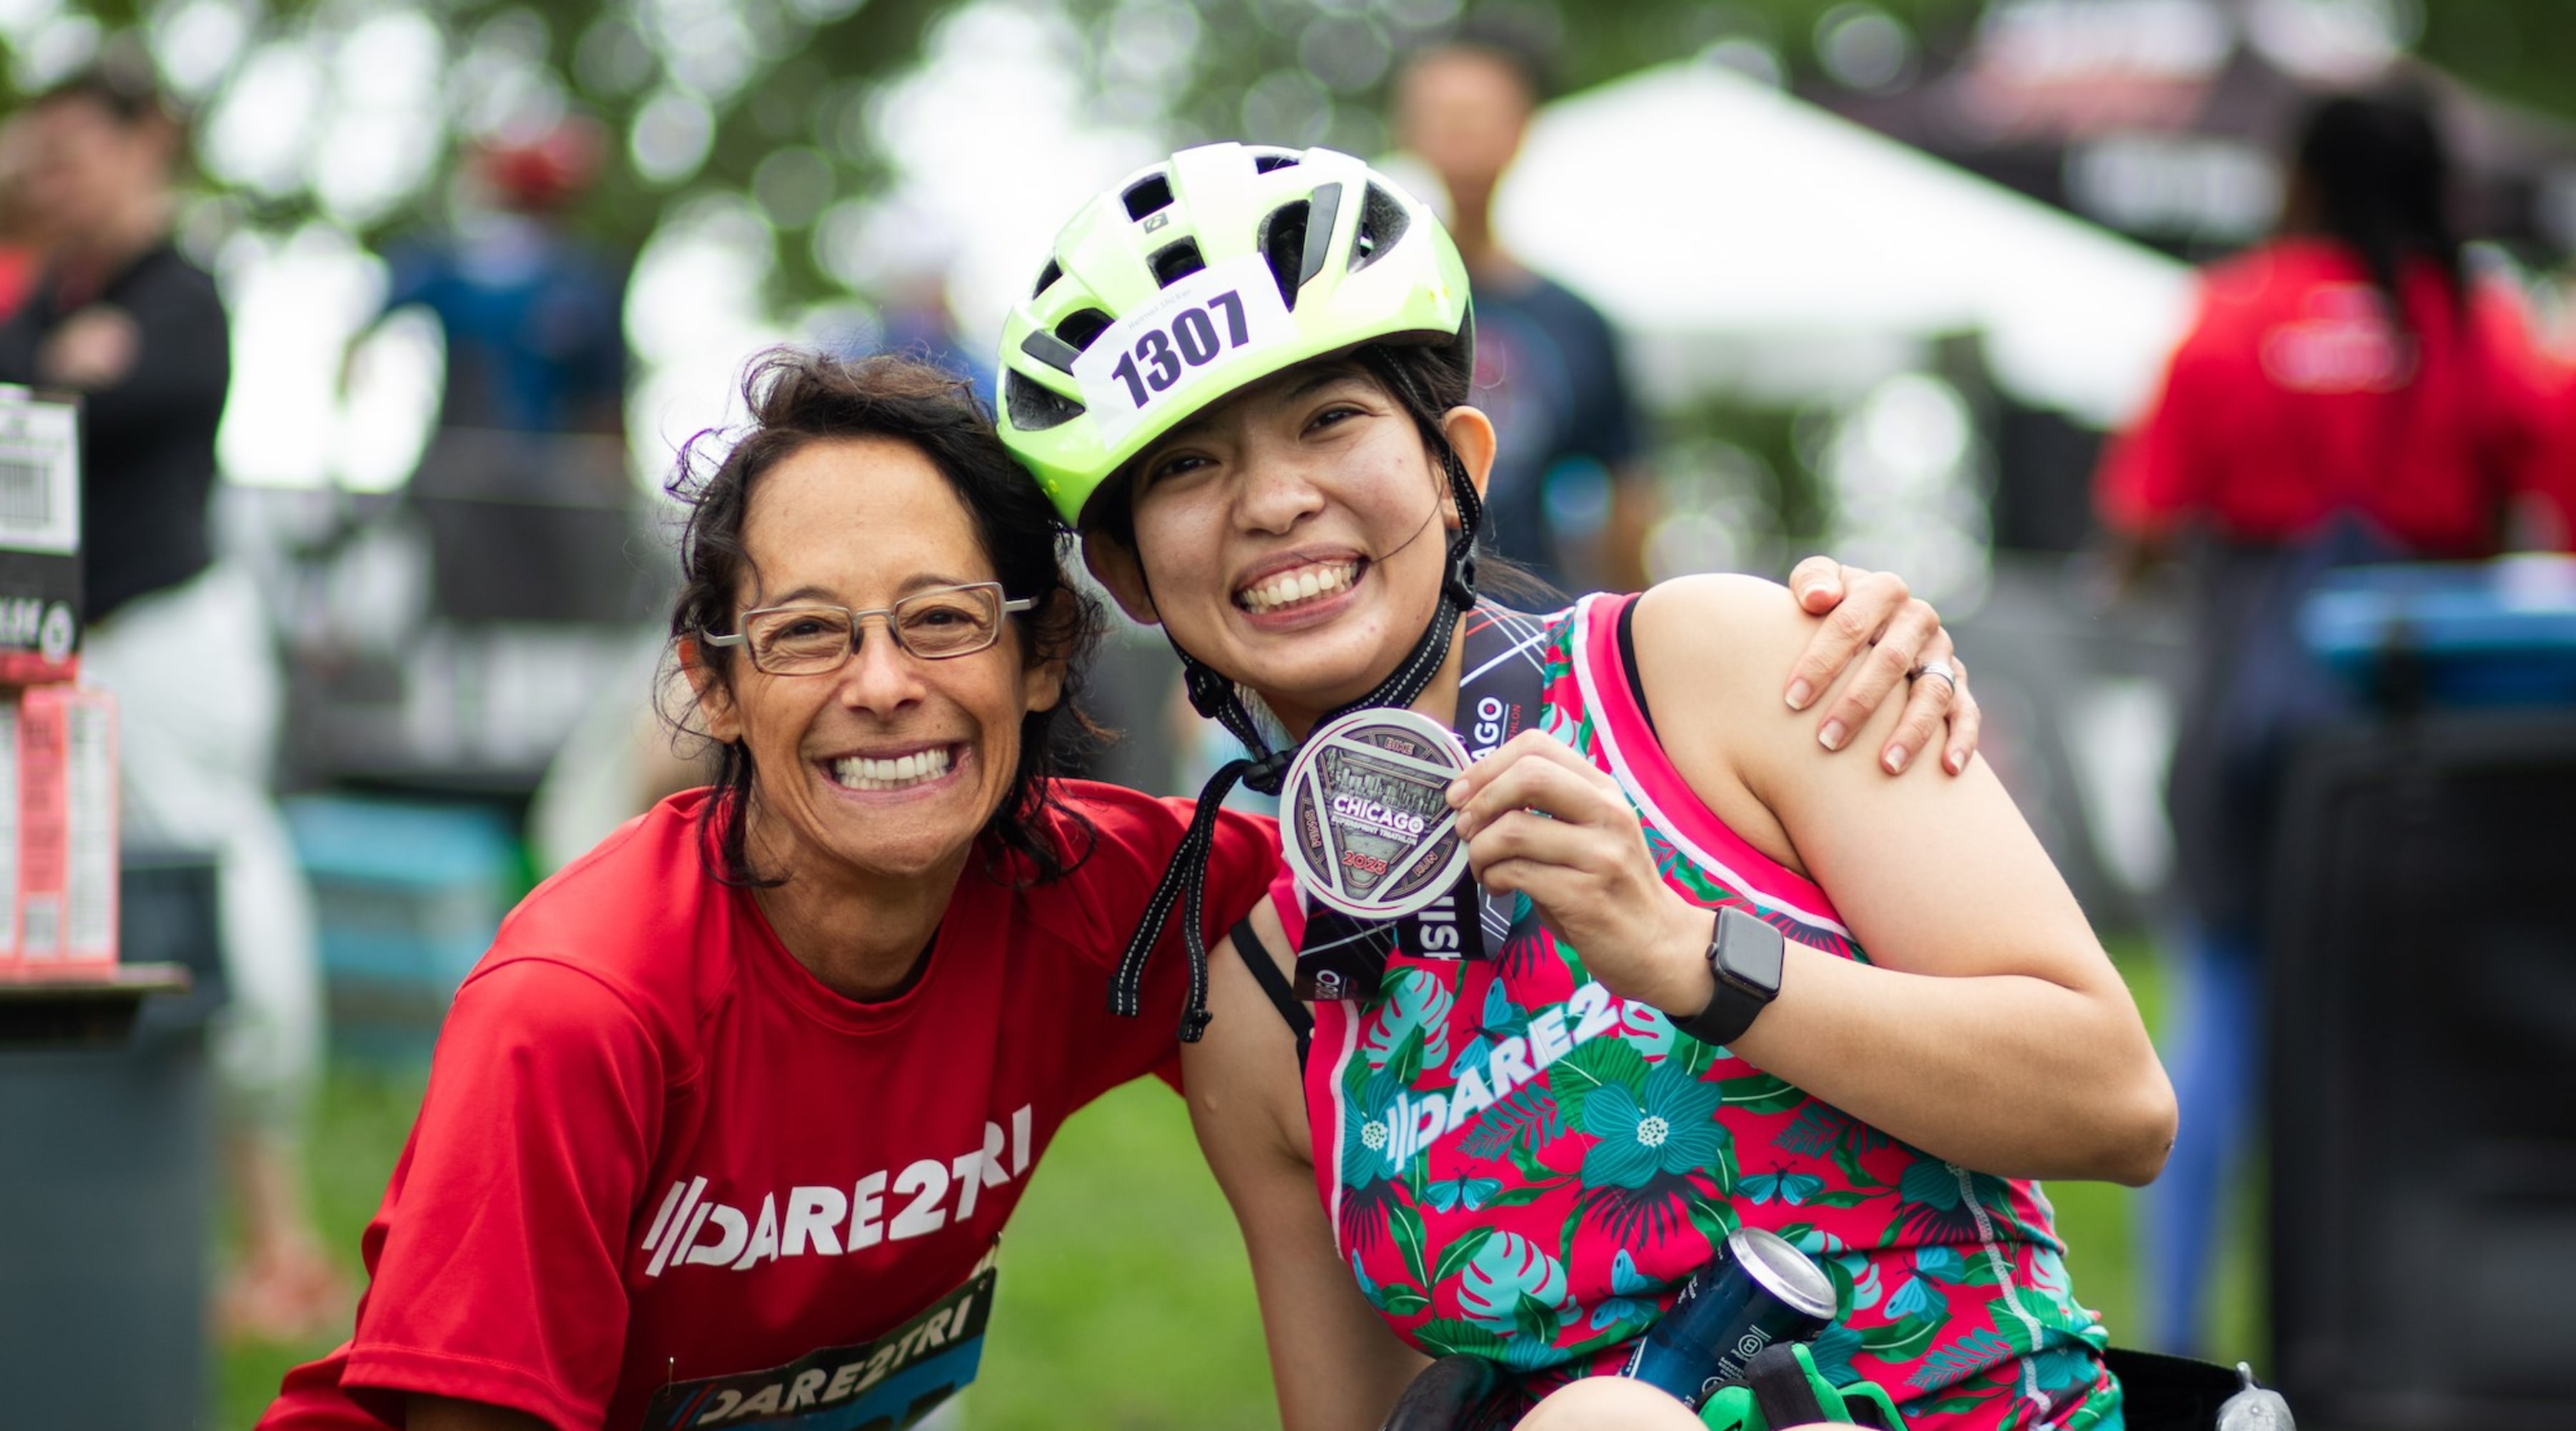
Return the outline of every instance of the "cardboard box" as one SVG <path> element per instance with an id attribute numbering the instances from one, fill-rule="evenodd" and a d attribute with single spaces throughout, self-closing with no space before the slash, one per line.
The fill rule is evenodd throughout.
<path id="1" fill-rule="evenodd" d="M 83 619 L 78 430 L 76 403 L 37 394 L 21 387 L 0 385 L 0 685 L 25 685 L 74 679 Z"/>
<path id="2" fill-rule="evenodd" d="M 112 965 L 117 959 L 118 904 L 117 781 L 113 698 L 105 692 L 55 685 L 27 688 L 16 705 L 15 946 L 20 974 Z"/>

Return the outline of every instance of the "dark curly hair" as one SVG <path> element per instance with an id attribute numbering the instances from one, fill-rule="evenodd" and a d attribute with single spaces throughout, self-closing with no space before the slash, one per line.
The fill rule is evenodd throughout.
<path id="1" fill-rule="evenodd" d="M 1094 733 L 1073 702 L 1104 625 L 1100 603 L 1068 579 L 1069 538 L 1045 496 L 1001 444 L 991 415 L 965 382 L 945 370 L 902 358 L 879 356 L 850 361 L 783 347 L 760 355 L 749 366 L 742 386 L 751 420 L 746 429 L 701 431 L 684 444 L 667 490 L 688 508 L 678 547 L 682 581 L 669 626 L 675 639 L 734 630 L 736 605 L 753 565 L 741 538 L 754 486 L 777 464 L 816 441 L 875 438 L 905 442 L 930 460 L 961 501 L 1008 598 L 1035 598 L 1034 608 L 1014 616 L 1028 666 L 1061 660 L 1066 668 L 1063 698 L 1052 708 L 1024 715 L 1011 789 L 978 838 L 997 873 L 1018 862 L 1037 883 L 1071 874 L 1088 854 L 1088 823 L 1057 804 L 1055 782 L 1060 719 Z M 716 750 L 715 792 L 700 816 L 711 835 L 703 852 L 711 876 L 732 886 L 772 886 L 782 881 L 753 869 L 745 845 L 757 771 L 744 743 L 709 740 Z M 730 691 L 735 649 L 700 644 L 697 657 Z M 1083 837 L 1081 850 L 1059 848 L 1040 818 L 1052 806 L 1071 818 L 1063 823 Z M 690 707 L 672 718 L 683 730 L 707 738 Z M 853 526 L 866 521 L 854 507 Z"/>

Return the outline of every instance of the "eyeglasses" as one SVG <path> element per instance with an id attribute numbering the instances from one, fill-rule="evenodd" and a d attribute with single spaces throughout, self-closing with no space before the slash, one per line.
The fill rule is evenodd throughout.
<path id="1" fill-rule="evenodd" d="M 737 633 L 699 633 L 706 645 L 745 647 L 754 666 L 765 674 L 787 676 L 830 674 L 839 670 L 859 647 L 861 622 L 870 617 L 886 617 L 888 630 L 897 648 L 914 657 L 933 660 L 961 657 L 988 649 L 998 639 L 1003 613 L 1026 612 L 1037 604 L 1034 599 L 1005 600 L 999 583 L 978 583 L 916 592 L 887 608 L 856 611 L 832 605 L 801 605 L 759 609 L 742 613 Z"/>

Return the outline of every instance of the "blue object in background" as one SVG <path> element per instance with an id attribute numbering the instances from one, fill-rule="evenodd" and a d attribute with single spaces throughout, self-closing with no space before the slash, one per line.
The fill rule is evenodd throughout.
<path id="1" fill-rule="evenodd" d="M 2576 557 L 2521 554 L 2485 563 L 2393 565 L 2351 568 L 2324 576 L 2300 614 L 2301 641 L 2340 678 L 2365 694 L 2386 697 L 2392 681 L 2412 683 L 2412 695 L 2445 707 L 2576 704 Z"/>
<path id="2" fill-rule="evenodd" d="M 424 1064 L 454 991 L 490 946 L 521 875 L 517 831 L 499 810 L 478 806 L 423 804 L 335 795 L 314 795 L 284 801 L 286 819 L 315 896 L 321 958 L 334 1052 L 375 1063 Z"/>

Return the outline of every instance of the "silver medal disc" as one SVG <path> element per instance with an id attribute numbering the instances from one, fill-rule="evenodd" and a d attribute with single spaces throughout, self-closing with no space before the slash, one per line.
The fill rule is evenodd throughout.
<path id="1" fill-rule="evenodd" d="M 1297 880 L 1316 900 L 1354 918 L 1381 921 L 1411 915 L 1445 898 L 1469 862 L 1445 796 L 1445 789 L 1469 764 L 1464 747 L 1447 726 L 1406 709 L 1369 709 L 1346 714 L 1311 733 L 1285 776 L 1281 807 L 1283 846 Z"/>

